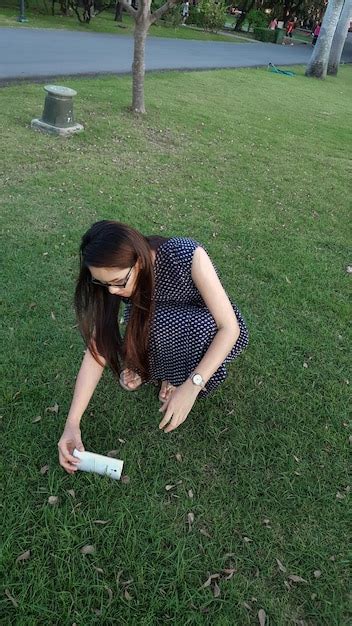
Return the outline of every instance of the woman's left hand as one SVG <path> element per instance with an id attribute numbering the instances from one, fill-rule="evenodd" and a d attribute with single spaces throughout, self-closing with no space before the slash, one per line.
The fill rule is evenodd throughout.
<path id="1" fill-rule="evenodd" d="M 185 421 L 192 408 L 201 388 L 195 385 L 189 379 L 187 381 L 173 391 L 160 409 L 158 410 L 164 413 L 164 416 L 159 425 L 159 430 L 164 428 L 164 432 L 170 432 L 178 427 L 182 423 Z"/>

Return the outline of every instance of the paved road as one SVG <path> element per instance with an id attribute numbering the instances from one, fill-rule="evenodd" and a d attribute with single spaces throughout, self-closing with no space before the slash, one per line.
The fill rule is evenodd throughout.
<path id="1" fill-rule="evenodd" d="M 85 33 L 57 30 L 21 28 L 0 28 L 0 81 L 22 78 L 42 78 L 69 75 L 87 75 L 101 73 L 128 73 L 131 69 L 133 39 L 128 36 L 118 36 L 107 34 Z M 146 54 L 146 70 L 227 68 L 236 67 L 265 66 L 270 62 L 280 65 L 305 64 L 310 57 L 312 48 L 304 45 L 282 46 L 257 42 L 240 44 L 221 42 L 155 38 L 151 37 L 147 39 Z M 352 63 L 352 33 L 344 49 L 343 61 Z"/>

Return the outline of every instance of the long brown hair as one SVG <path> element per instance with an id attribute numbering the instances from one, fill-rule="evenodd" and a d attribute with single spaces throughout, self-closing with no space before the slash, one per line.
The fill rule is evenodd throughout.
<path id="1" fill-rule="evenodd" d="M 80 247 L 80 271 L 76 287 L 74 300 L 79 329 L 94 358 L 100 363 L 99 355 L 103 356 L 115 374 L 119 375 L 123 367 L 128 367 L 139 373 L 145 380 L 148 376 L 149 368 L 148 352 L 150 329 L 154 311 L 153 301 L 154 275 L 151 251 L 156 249 L 165 239 L 160 237 L 146 237 L 131 227 L 116 221 L 103 220 L 95 223 L 83 236 Z M 120 269 L 133 267 L 138 261 L 138 274 L 131 298 L 132 307 L 124 338 L 121 337 L 119 326 L 119 312 L 121 300 L 119 296 L 110 294 L 107 288 L 92 283 L 89 267 L 116 267 Z"/>

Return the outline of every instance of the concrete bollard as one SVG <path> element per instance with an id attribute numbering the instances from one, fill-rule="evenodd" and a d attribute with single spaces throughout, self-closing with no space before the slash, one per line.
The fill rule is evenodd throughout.
<path id="1" fill-rule="evenodd" d="M 31 123 L 31 127 L 38 130 L 52 134 L 56 134 L 62 136 L 66 136 L 83 131 L 84 127 L 74 121 L 73 106 L 73 97 L 78 93 L 71 88 L 53 85 L 46 85 L 43 89 L 47 92 L 45 100 L 43 113 L 41 119 L 33 119 Z"/>

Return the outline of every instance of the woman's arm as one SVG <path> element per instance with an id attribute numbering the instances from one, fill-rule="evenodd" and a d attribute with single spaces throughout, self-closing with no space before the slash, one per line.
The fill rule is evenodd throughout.
<path id="1" fill-rule="evenodd" d="M 89 403 L 90 400 L 103 373 L 106 362 L 104 358 L 99 355 L 99 359 L 103 365 L 100 365 L 93 357 L 89 349 L 87 349 L 80 368 L 77 378 L 73 397 L 67 420 L 72 424 L 79 425 L 82 416 Z"/>
<path id="2" fill-rule="evenodd" d="M 67 472 L 71 474 L 76 470 L 77 460 L 72 454 L 74 448 L 85 450 L 81 439 L 80 422 L 82 416 L 86 408 L 103 373 L 106 362 L 104 358 L 99 356 L 102 366 L 97 362 L 92 355 L 89 349 L 87 349 L 84 357 L 77 378 L 73 398 L 63 433 L 58 443 L 59 455 L 59 461 L 61 465 Z"/>
<path id="3" fill-rule="evenodd" d="M 200 374 L 206 384 L 228 355 L 239 337 L 240 329 L 230 301 L 217 275 L 211 260 L 203 248 L 199 247 L 194 252 L 192 263 L 192 278 L 206 305 L 216 323 L 218 330 L 209 348 L 194 371 Z M 163 428 L 168 424 L 164 432 L 169 432 L 174 429 L 185 420 L 192 407 L 201 388 L 193 384 L 192 380 L 187 380 L 173 392 L 168 401 L 164 403 L 161 410 L 166 412 L 158 428 Z"/>
<path id="4" fill-rule="evenodd" d="M 204 249 L 199 247 L 194 251 L 192 266 L 192 278 L 202 297 L 207 307 L 214 319 L 217 325 L 218 331 L 213 340 L 206 353 L 198 365 L 196 371 L 201 374 L 205 383 L 209 380 L 228 355 L 239 337 L 240 331 L 236 316 L 233 309 L 230 301 L 218 277 L 211 261 Z"/>

